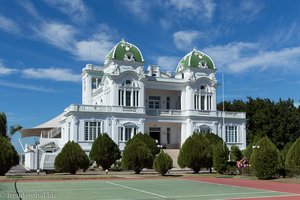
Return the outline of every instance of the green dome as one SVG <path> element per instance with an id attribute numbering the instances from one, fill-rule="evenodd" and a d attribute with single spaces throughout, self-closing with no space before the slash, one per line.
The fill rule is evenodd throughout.
<path id="1" fill-rule="evenodd" d="M 119 42 L 119 43 L 115 45 L 111 51 L 109 53 L 106 58 L 109 60 L 114 59 L 118 60 L 133 61 L 140 62 L 144 62 L 144 60 L 141 52 L 139 49 L 139 48 L 132 44 L 127 42 L 123 39 Z"/>
<path id="2" fill-rule="evenodd" d="M 215 66 L 213 60 L 207 55 L 195 49 L 194 49 L 182 58 L 179 63 L 176 69 L 176 72 L 179 72 L 185 69 L 190 68 L 198 68 L 207 69 L 205 68 L 211 69 L 215 69 Z"/>

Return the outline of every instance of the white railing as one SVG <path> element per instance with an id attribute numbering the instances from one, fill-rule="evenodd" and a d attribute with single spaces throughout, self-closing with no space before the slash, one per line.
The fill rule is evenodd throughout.
<path id="1" fill-rule="evenodd" d="M 178 110 L 162 109 L 147 109 L 146 112 L 148 115 L 161 115 L 176 116 L 181 116 L 183 114 L 182 111 L 183 110 Z"/>
<path id="2" fill-rule="evenodd" d="M 79 105 L 71 104 L 70 106 L 65 109 L 65 112 L 103 112 L 107 112 L 126 113 L 133 113 L 144 114 L 144 108 L 142 107 L 136 107 L 118 106 L 109 106 L 91 105 Z"/>
<path id="3" fill-rule="evenodd" d="M 116 106 L 112 106 L 90 105 L 78 105 L 72 104 L 64 110 L 66 113 L 71 112 L 95 112 L 122 113 L 128 113 L 145 114 L 145 110 L 147 115 L 156 116 L 203 116 L 225 118 L 244 118 L 246 117 L 246 113 L 242 112 L 225 112 L 219 111 L 197 110 L 187 110 L 165 109 L 146 109 L 146 111 L 144 107 L 136 107 Z"/>
<path id="4" fill-rule="evenodd" d="M 53 138 L 59 134 L 61 133 L 61 128 L 53 128 L 48 131 L 41 131 L 41 134 L 42 138 Z"/>

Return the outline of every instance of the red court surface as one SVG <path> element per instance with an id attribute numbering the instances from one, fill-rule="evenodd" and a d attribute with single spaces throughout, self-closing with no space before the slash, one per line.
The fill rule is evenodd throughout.
<path id="1" fill-rule="evenodd" d="M 234 178 L 220 178 L 206 177 L 196 178 L 192 177 L 187 179 L 191 180 L 219 184 L 235 186 L 242 187 L 251 188 L 281 192 L 293 193 L 296 196 L 276 197 L 253 198 L 249 198 L 247 199 L 264 200 L 276 199 L 293 200 L 300 200 L 300 184 L 283 183 L 275 182 L 264 180 L 250 180 Z"/>

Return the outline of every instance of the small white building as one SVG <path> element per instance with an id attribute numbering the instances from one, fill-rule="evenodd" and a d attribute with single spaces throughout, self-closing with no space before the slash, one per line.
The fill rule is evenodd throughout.
<path id="1" fill-rule="evenodd" d="M 53 166 L 54 159 L 64 144 L 71 140 L 77 142 L 88 154 L 95 138 L 102 133 L 107 133 L 123 151 L 127 141 L 139 132 L 148 134 L 166 149 L 179 149 L 186 139 L 195 131 L 200 133 L 212 132 L 223 138 L 228 146 L 235 145 L 244 150 L 246 146 L 246 114 L 241 112 L 226 112 L 218 111 L 216 106 L 217 92 L 216 67 L 212 59 L 206 54 L 195 49 L 190 52 L 179 61 L 175 72 L 163 72 L 159 66 L 149 65 L 146 70 L 143 55 L 137 46 L 122 40 L 109 52 L 103 66 L 95 66 L 88 63 L 82 71 L 82 104 L 72 104 L 65 109 L 62 114 L 46 123 L 35 128 L 22 130 L 23 137 L 37 135 L 41 137 L 38 147 L 30 146 L 25 147 L 25 166 L 31 169 L 47 169 L 46 165 Z M 39 158 L 40 162 L 35 161 Z"/>

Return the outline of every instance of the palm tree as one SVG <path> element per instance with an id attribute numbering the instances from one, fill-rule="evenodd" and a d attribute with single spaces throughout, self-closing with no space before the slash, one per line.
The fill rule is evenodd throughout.
<path id="1" fill-rule="evenodd" d="M 16 125 L 10 126 L 9 131 L 7 131 L 7 120 L 6 116 L 4 112 L 0 112 L 0 136 L 6 137 L 10 137 L 14 135 L 13 134 L 22 129 L 22 126 L 18 125 Z"/>

